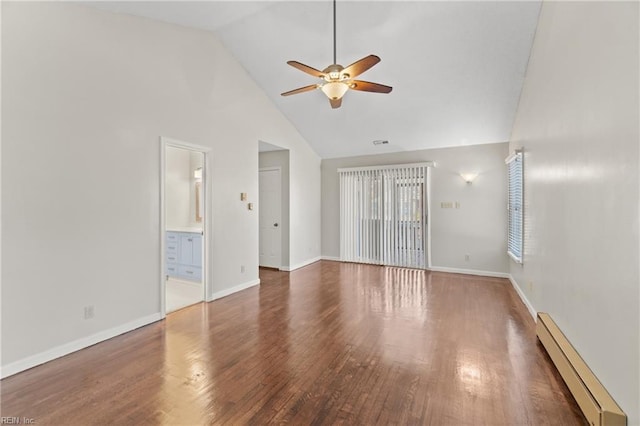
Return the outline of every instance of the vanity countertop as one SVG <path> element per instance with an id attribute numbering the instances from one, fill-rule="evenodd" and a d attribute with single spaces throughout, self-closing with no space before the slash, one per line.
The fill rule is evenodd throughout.
<path id="1" fill-rule="evenodd" d="M 174 227 L 172 228 L 167 228 L 166 231 L 169 232 L 180 232 L 195 233 L 202 234 L 202 228 L 192 227 Z"/>

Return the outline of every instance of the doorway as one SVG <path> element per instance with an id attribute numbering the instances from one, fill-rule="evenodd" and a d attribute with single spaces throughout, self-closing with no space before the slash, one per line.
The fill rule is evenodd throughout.
<path id="1" fill-rule="evenodd" d="M 288 271 L 290 266 L 289 239 L 290 235 L 289 230 L 289 195 L 290 189 L 289 180 L 289 173 L 290 153 L 288 149 L 259 140 L 258 146 L 259 180 L 258 208 L 259 212 L 259 266 L 278 269 Z"/>
<path id="2" fill-rule="evenodd" d="M 208 176 L 208 148 L 166 138 L 161 138 L 161 236 L 161 315 L 166 314 L 206 300 L 208 276 L 207 236 L 210 227 L 207 219 L 209 215 Z"/>

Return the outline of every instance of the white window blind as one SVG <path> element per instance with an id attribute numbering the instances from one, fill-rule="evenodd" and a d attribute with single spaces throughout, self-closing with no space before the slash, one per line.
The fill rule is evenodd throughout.
<path id="1" fill-rule="evenodd" d="M 508 231 L 507 252 L 517 263 L 523 263 L 523 155 L 521 151 L 517 151 L 506 159 L 508 170 Z"/>
<path id="2" fill-rule="evenodd" d="M 417 268 L 427 268 L 428 231 L 427 227 L 428 207 L 428 167 L 431 163 L 416 164 L 348 169 L 340 169 L 340 214 L 341 260 L 353 262 L 379 264 Z"/>

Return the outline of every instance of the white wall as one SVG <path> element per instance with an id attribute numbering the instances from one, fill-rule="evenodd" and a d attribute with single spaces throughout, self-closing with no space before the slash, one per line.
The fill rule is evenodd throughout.
<path id="1" fill-rule="evenodd" d="M 321 249 L 320 245 L 321 237 L 321 202 L 320 198 L 321 186 L 320 158 L 310 149 L 292 149 L 293 145 L 285 138 L 275 135 L 261 140 L 289 150 L 289 233 L 289 269 L 293 270 L 320 259 Z"/>
<path id="2" fill-rule="evenodd" d="M 282 182 L 281 189 L 281 252 L 282 256 L 281 263 L 281 269 L 285 270 L 289 268 L 290 264 L 290 199 L 289 195 L 290 183 L 289 150 L 281 150 L 279 151 L 259 152 L 259 168 L 276 167 L 281 167 L 281 178 Z"/>
<path id="3" fill-rule="evenodd" d="M 258 201 L 258 140 L 274 141 L 290 150 L 292 189 L 291 258 L 297 260 L 320 255 L 320 159 L 212 34 L 129 16 L 112 14 L 76 4 L 2 2 L 2 142 L 2 246 L 11 248 L 2 251 L 2 350 L 3 374 L 29 364 L 25 358 L 49 353 L 52 348 L 143 320 L 157 318 L 160 307 L 160 246 L 159 241 L 160 135 L 212 148 L 213 236 L 210 249 L 214 284 L 208 296 L 258 282 L 258 215 L 238 199 L 241 192 L 248 192 L 251 201 Z M 83 321 L 83 306 L 95 304 L 95 319 Z"/>
<path id="4" fill-rule="evenodd" d="M 176 229 L 191 227 L 191 176 L 190 172 L 191 166 L 191 152 L 187 150 L 171 147 L 167 147 L 165 160 L 166 164 L 165 200 L 166 208 L 166 225 L 167 229 Z"/>
<path id="5" fill-rule="evenodd" d="M 639 46 L 638 3 L 604 2 L 544 2 L 512 136 L 511 149 L 525 147 L 525 242 L 524 265 L 510 264 L 511 273 L 536 310 L 549 313 L 604 385 L 629 416 L 629 425 L 640 425 L 639 280 L 638 189 Z"/>
<path id="6" fill-rule="evenodd" d="M 290 151 L 290 261 L 289 268 L 293 270 L 319 259 L 321 255 L 321 182 L 320 159 L 301 150 L 292 150 L 287 143 L 287 147 Z M 280 145 L 285 146 L 280 139 L 277 140 Z"/>
<path id="7" fill-rule="evenodd" d="M 416 151 L 322 160 L 322 255 L 329 257 L 340 257 L 339 208 L 339 181 L 338 168 L 377 165 L 411 163 L 426 161 L 437 162 L 431 173 L 431 201 L 432 267 L 461 269 L 499 273 L 508 273 L 506 249 L 506 169 L 504 160 L 508 154 L 508 143 L 492 144 Z M 478 177 L 471 185 L 465 184 L 459 173 L 477 173 Z M 459 209 L 442 209 L 441 202 L 457 202 L 461 203 Z M 470 258 L 469 262 L 464 259 L 467 253 Z"/>

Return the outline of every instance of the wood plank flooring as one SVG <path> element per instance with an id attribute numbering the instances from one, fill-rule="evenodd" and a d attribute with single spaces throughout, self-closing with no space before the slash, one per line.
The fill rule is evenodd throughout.
<path id="1" fill-rule="evenodd" d="M 261 285 L 207 304 L 199 304 L 170 314 L 166 319 L 3 380 L 1 384 L 1 415 L 33 418 L 38 425 L 127 425 L 274 424 L 315 425 L 326 424 L 371 425 L 582 425 L 586 422 L 534 335 L 534 322 L 507 280 L 394 268 L 323 261 L 290 273 L 261 269 Z"/>

